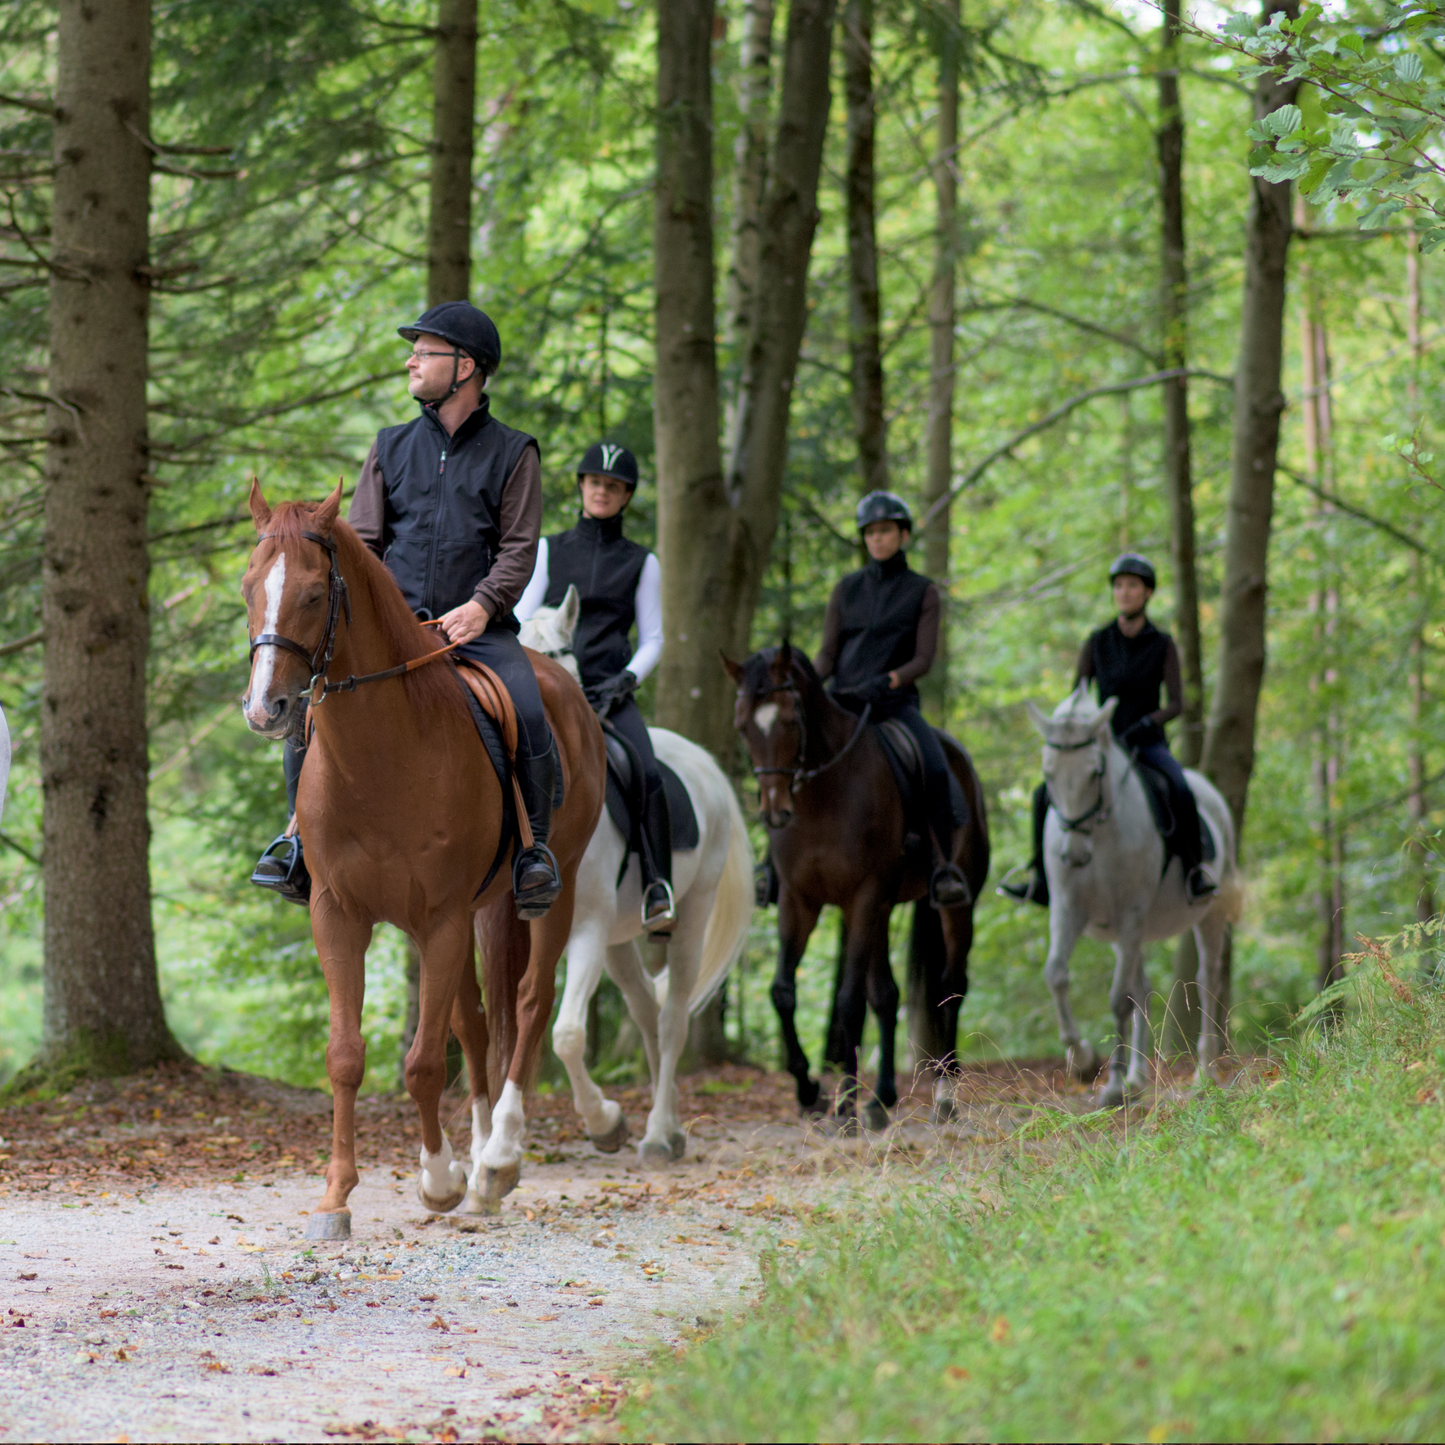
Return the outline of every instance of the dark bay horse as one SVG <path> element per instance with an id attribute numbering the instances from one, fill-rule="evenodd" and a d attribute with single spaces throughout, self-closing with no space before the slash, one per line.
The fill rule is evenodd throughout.
<path id="1" fill-rule="evenodd" d="M 973 935 L 973 904 L 933 911 L 926 901 L 931 864 L 926 850 L 905 851 L 906 821 L 898 787 L 877 732 L 829 697 L 806 655 L 785 644 L 756 653 L 742 665 L 723 659 L 738 690 L 734 722 L 747 743 L 759 781 L 761 808 L 780 885 L 778 916 L 780 955 L 772 991 L 800 1104 L 806 1111 L 818 1107 L 820 1086 L 812 1077 L 794 1023 L 797 968 L 824 904 L 843 910 L 846 940 L 836 1009 L 842 1032 L 844 1083 L 836 1109 L 847 1124 L 856 1116 L 858 1052 L 868 1005 L 876 1012 L 881 1038 L 876 1098 L 864 1105 L 868 1127 L 882 1128 L 896 1099 L 894 1044 L 899 996 L 889 960 L 888 921 L 894 904 L 920 899 L 913 949 L 919 1003 L 927 1013 L 921 1035 L 932 1040 L 936 1117 L 951 1118 L 958 1012 L 967 988 L 967 961 Z M 954 856 L 976 899 L 982 890 L 990 858 L 982 785 L 965 750 L 946 734 L 940 737 L 949 765 L 962 787 L 970 818 L 955 831 Z"/>
<path id="2" fill-rule="evenodd" d="M 517 1183 L 521 1150 L 523 1097 L 552 1008 L 557 962 L 571 928 L 576 870 L 600 815 L 606 774 L 601 730 L 578 685 L 556 664 L 530 653 L 561 759 L 566 797 L 554 816 L 550 843 L 563 877 L 562 893 L 545 917 L 526 924 L 516 919 L 507 864 L 480 891 L 502 841 L 503 796 L 450 659 L 434 660 L 402 675 L 368 678 L 438 652 L 442 644 L 416 621 L 386 568 L 338 516 L 342 488 L 318 505 L 284 503 L 271 510 L 254 483 L 249 501 L 259 540 L 242 581 L 254 651 L 244 711 L 251 730 L 276 739 L 300 724 L 309 698 L 314 729 L 298 792 L 297 819 L 313 882 L 310 920 L 331 1003 L 326 1068 L 334 1092 L 332 1153 L 318 1214 L 341 1214 L 356 1183 L 353 1106 L 365 1070 L 360 1026 L 367 949 L 377 922 L 391 922 L 414 938 L 421 954 L 420 1023 L 405 1062 L 405 1083 L 418 1108 L 423 1135 L 418 1195 L 429 1210 L 487 1209 Z M 469 1062 L 473 1127 L 471 1175 L 454 1158 L 438 1117 L 449 1025 L 461 1041 Z M 488 1009 L 483 1012 L 473 956 L 473 922 L 484 953 Z M 327 689 L 326 674 L 368 685 Z M 344 1235 L 350 1217 L 332 1222 Z"/>

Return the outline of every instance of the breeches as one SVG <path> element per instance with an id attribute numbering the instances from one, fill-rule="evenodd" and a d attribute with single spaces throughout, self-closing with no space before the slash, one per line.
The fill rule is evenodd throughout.
<path id="1" fill-rule="evenodd" d="M 923 763 L 925 800 L 930 826 L 946 860 L 951 857 L 954 828 L 954 817 L 949 784 L 948 764 L 937 734 L 915 706 L 904 706 L 890 715 L 906 727 L 918 747 Z"/>
<path id="2" fill-rule="evenodd" d="M 635 701 L 630 699 L 609 716 L 607 722 L 631 745 L 642 761 L 648 795 L 663 785 L 651 739 L 645 722 Z"/>
<path id="3" fill-rule="evenodd" d="M 1182 766 L 1173 756 L 1166 743 L 1138 749 L 1139 760 L 1165 775 L 1169 779 L 1171 794 L 1170 801 L 1175 823 L 1173 835 L 1167 841 L 1172 851 L 1180 857 L 1185 875 L 1200 863 L 1202 855 L 1201 825 L 1196 800 L 1186 780 Z"/>

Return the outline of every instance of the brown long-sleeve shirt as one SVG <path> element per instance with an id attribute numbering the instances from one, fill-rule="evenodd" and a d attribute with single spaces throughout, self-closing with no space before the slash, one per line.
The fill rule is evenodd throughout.
<path id="1" fill-rule="evenodd" d="M 1182 669 L 1176 645 L 1171 637 L 1167 644 L 1164 660 L 1164 679 L 1166 694 L 1166 705 L 1149 714 L 1149 720 L 1161 726 L 1179 716 L 1183 709 Z M 1078 658 L 1075 683 L 1093 679 L 1096 674 L 1091 636 L 1084 641 Z"/>
<path id="2" fill-rule="evenodd" d="M 542 494 L 539 456 L 535 447 L 528 445 L 504 485 L 501 498 L 500 543 L 497 556 L 488 574 L 476 586 L 473 598 L 493 618 L 508 614 L 523 594 L 534 569 L 542 520 Z M 385 483 L 373 445 L 363 465 L 347 518 L 352 526 L 374 553 L 381 557 L 385 549 Z"/>
<path id="3" fill-rule="evenodd" d="M 895 670 L 900 688 L 906 687 L 930 671 L 936 654 L 941 611 L 939 595 L 936 586 L 930 583 L 923 595 L 919 614 L 914 657 Z M 831 676 L 835 667 L 840 643 L 841 607 L 839 590 L 835 588 L 830 598 L 825 615 L 822 644 L 813 664 L 819 676 L 823 681 Z"/>

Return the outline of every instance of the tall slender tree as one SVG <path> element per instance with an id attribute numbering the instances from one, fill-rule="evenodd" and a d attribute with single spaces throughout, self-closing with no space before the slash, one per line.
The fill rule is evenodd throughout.
<path id="1" fill-rule="evenodd" d="M 873 52 L 874 0 L 845 0 L 841 29 L 847 122 L 845 175 L 844 179 L 849 281 L 849 340 L 852 380 L 851 397 L 862 492 L 888 487 L 883 361 L 880 333 L 880 291 L 875 208 L 875 94 Z"/>
<path id="2" fill-rule="evenodd" d="M 427 300 L 429 306 L 471 296 L 471 211 L 478 25 L 476 0 L 439 0 L 435 42 L 433 80 L 433 128 L 427 256 Z"/>
<path id="3" fill-rule="evenodd" d="M 1243 311 L 1236 373 L 1230 491 L 1227 505 L 1219 634 L 1219 660 L 1202 761 L 1203 769 L 1220 788 L 1230 807 L 1237 832 L 1242 832 L 1249 784 L 1254 762 L 1257 707 L 1264 674 L 1268 557 L 1281 415 L 1286 404 L 1281 387 L 1288 250 L 1292 232 L 1290 183 L 1251 177 L 1251 199 L 1247 222 Z M 1256 81 L 1254 115 L 1259 119 L 1294 101 L 1301 82 L 1265 74 Z M 1297 19 L 1299 0 L 1268 0 L 1264 16 L 1279 10 Z"/>
<path id="4" fill-rule="evenodd" d="M 150 485 L 146 394 L 151 143 L 149 136 L 150 0 L 59 0 L 50 299 L 49 409 L 42 594 L 45 646 L 41 752 L 44 796 L 45 982 L 42 1061 L 64 1072 L 124 1072 L 180 1053 L 165 1021 L 156 968 L 148 861 L 146 675 L 149 636 L 147 514 Z"/>

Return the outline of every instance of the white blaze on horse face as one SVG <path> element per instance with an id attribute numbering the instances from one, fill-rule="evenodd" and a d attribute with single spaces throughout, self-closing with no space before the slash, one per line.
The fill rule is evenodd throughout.
<path id="1" fill-rule="evenodd" d="M 244 714 L 251 727 L 263 727 L 270 721 L 269 692 L 273 672 L 276 649 L 275 644 L 265 644 L 257 649 L 248 701 Z M 276 632 L 285 582 L 285 552 L 277 556 L 264 583 L 266 607 L 261 634 Z"/>
<path id="2" fill-rule="evenodd" d="M 754 721 L 760 729 L 765 737 L 769 736 L 778 716 L 779 706 L 775 703 L 769 702 L 761 705 L 754 711 Z"/>

